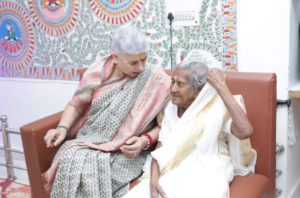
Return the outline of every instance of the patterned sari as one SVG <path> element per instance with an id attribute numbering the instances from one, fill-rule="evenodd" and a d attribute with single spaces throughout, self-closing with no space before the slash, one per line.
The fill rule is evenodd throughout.
<path id="1" fill-rule="evenodd" d="M 170 79 L 161 69 L 148 66 L 137 77 L 133 78 L 126 77 L 118 80 L 109 82 L 107 81 L 114 69 L 114 64 L 111 56 L 101 68 L 98 64 L 91 65 L 84 74 L 83 78 L 80 83 L 79 87 L 70 103 L 82 113 L 83 115 L 72 128 L 71 135 L 77 138 L 65 142 L 60 148 L 55 157 L 51 167 L 48 172 L 51 176 L 55 178 L 51 191 L 51 197 L 101 197 L 105 198 L 114 197 L 120 197 L 127 193 L 129 182 L 140 175 L 146 158 L 147 152 L 145 151 L 132 160 L 127 158 L 118 150 L 130 137 L 139 135 L 144 132 L 145 128 L 155 117 L 165 103 L 169 92 L 169 87 Z M 80 141 L 92 142 L 101 145 L 102 151 L 92 149 L 86 146 L 78 145 Z"/>

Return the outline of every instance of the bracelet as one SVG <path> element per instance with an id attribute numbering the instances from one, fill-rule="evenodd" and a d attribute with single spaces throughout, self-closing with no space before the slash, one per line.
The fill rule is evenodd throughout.
<path id="1" fill-rule="evenodd" d="M 67 134 L 69 134 L 70 130 L 68 127 L 61 125 L 59 125 L 55 128 L 62 128 L 66 130 Z"/>
<path id="2" fill-rule="evenodd" d="M 142 135 L 143 135 L 148 138 L 146 139 L 148 140 L 147 143 L 147 146 L 143 149 L 146 150 L 150 150 L 152 147 L 153 140 L 151 136 L 147 133 L 143 133 Z"/>

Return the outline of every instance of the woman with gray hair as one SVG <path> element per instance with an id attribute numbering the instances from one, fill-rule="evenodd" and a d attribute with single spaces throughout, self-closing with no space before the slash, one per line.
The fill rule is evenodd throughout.
<path id="1" fill-rule="evenodd" d="M 70 102 L 67 104 L 57 127 L 48 131 L 44 138 L 47 147 L 55 147 L 62 144 L 57 153 L 50 168 L 41 176 L 45 189 L 51 192 L 51 197 L 120 197 L 127 192 L 129 182 L 141 174 L 146 157 L 153 144 L 157 140 L 159 128 L 156 123 L 155 118 L 157 114 L 165 104 L 169 91 L 170 78 L 161 69 L 147 66 L 147 42 L 145 34 L 131 26 L 127 25 L 118 29 L 113 38 L 111 47 L 112 51 L 105 63 L 96 63 L 90 66 L 84 73 L 78 88 Z"/>
<path id="2" fill-rule="evenodd" d="M 176 68 L 172 76 L 170 89 L 171 91 L 171 101 L 166 107 L 158 142 L 156 150 L 151 153 L 152 157 L 151 170 L 148 177 L 146 177 L 124 197 L 129 198 L 149 197 L 153 198 L 164 197 L 172 198 L 195 197 L 205 197 L 224 198 L 229 196 L 229 184 L 235 175 L 245 175 L 254 171 L 256 156 L 256 152 L 250 147 L 244 148 L 239 147 L 242 140 L 249 144 L 249 137 L 253 130 L 244 110 L 241 96 L 233 96 L 225 82 L 226 78 L 225 74 L 216 68 L 209 70 L 205 64 L 200 62 L 181 62 Z M 250 158 L 241 158 L 244 149 L 252 153 Z"/>

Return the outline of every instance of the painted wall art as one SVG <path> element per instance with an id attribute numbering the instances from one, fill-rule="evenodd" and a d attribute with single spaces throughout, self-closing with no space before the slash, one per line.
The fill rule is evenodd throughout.
<path id="1" fill-rule="evenodd" d="M 181 6 L 183 10 L 174 10 L 168 0 L 38 0 L 1 0 L 0 5 L 0 77 L 7 77 L 37 79 L 64 80 L 78 80 L 81 69 L 88 66 L 97 60 L 107 58 L 110 52 L 110 41 L 115 30 L 121 25 L 131 23 L 146 33 L 149 39 L 149 54 L 148 62 L 162 68 L 170 68 L 180 61 L 189 59 L 194 60 L 203 60 L 214 66 L 220 67 L 224 70 L 237 71 L 236 38 L 236 0 L 201 0 L 196 4 L 190 5 L 193 1 L 186 0 L 187 7 Z M 170 11 L 174 11 L 174 22 L 188 20 L 192 23 L 185 22 L 181 25 L 170 26 L 170 22 L 167 17 Z M 192 7 L 194 11 L 188 10 L 188 6 Z M 171 44 L 172 39 L 172 50 L 170 50 Z M 172 30 L 172 37 L 169 31 Z M 171 56 L 173 61 L 171 66 Z"/>

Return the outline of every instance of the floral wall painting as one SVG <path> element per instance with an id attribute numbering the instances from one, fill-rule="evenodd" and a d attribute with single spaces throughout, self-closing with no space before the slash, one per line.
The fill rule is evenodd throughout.
<path id="1" fill-rule="evenodd" d="M 34 50 L 34 39 L 33 28 L 28 14 L 18 4 L 10 2 L 0 2 L 0 64 L 8 70 L 16 71 L 24 69 L 30 62 L 32 58 Z"/>
<path id="2" fill-rule="evenodd" d="M 130 21 L 135 17 L 138 16 L 141 10 L 145 3 L 145 1 L 143 0 L 133 0 L 135 1 L 129 0 L 88 0 L 91 7 L 96 16 L 98 16 L 101 20 L 105 21 L 110 24 L 122 24 L 126 23 Z"/>
<path id="3" fill-rule="evenodd" d="M 196 3 L 192 0 L 184 1 L 186 6 L 173 7 L 173 0 L 25 0 L 0 0 L 0 77 L 7 77 L 62 80 L 78 80 L 81 68 L 88 66 L 97 60 L 107 58 L 110 52 L 110 41 L 115 30 L 121 25 L 131 23 L 146 33 L 149 39 L 149 50 L 148 63 L 163 68 L 171 68 L 171 55 L 175 64 L 184 60 L 202 60 L 213 66 L 217 66 L 225 70 L 237 71 L 236 36 L 236 7 L 235 0 L 200 0 Z M 172 11 L 175 15 L 172 39 L 172 53 L 170 53 L 170 27 L 167 15 Z M 181 23 L 187 15 L 191 23 Z"/>
<path id="4" fill-rule="evenodd" d="M 78 0 L 28 0 L 28 4 L 31 14 L 35 23 L 39 26 L 41 30 L 52 36 L 59 36 L 67 34 L 74 26 L 76 24 L 79 10 L 79 4 Z"/>

